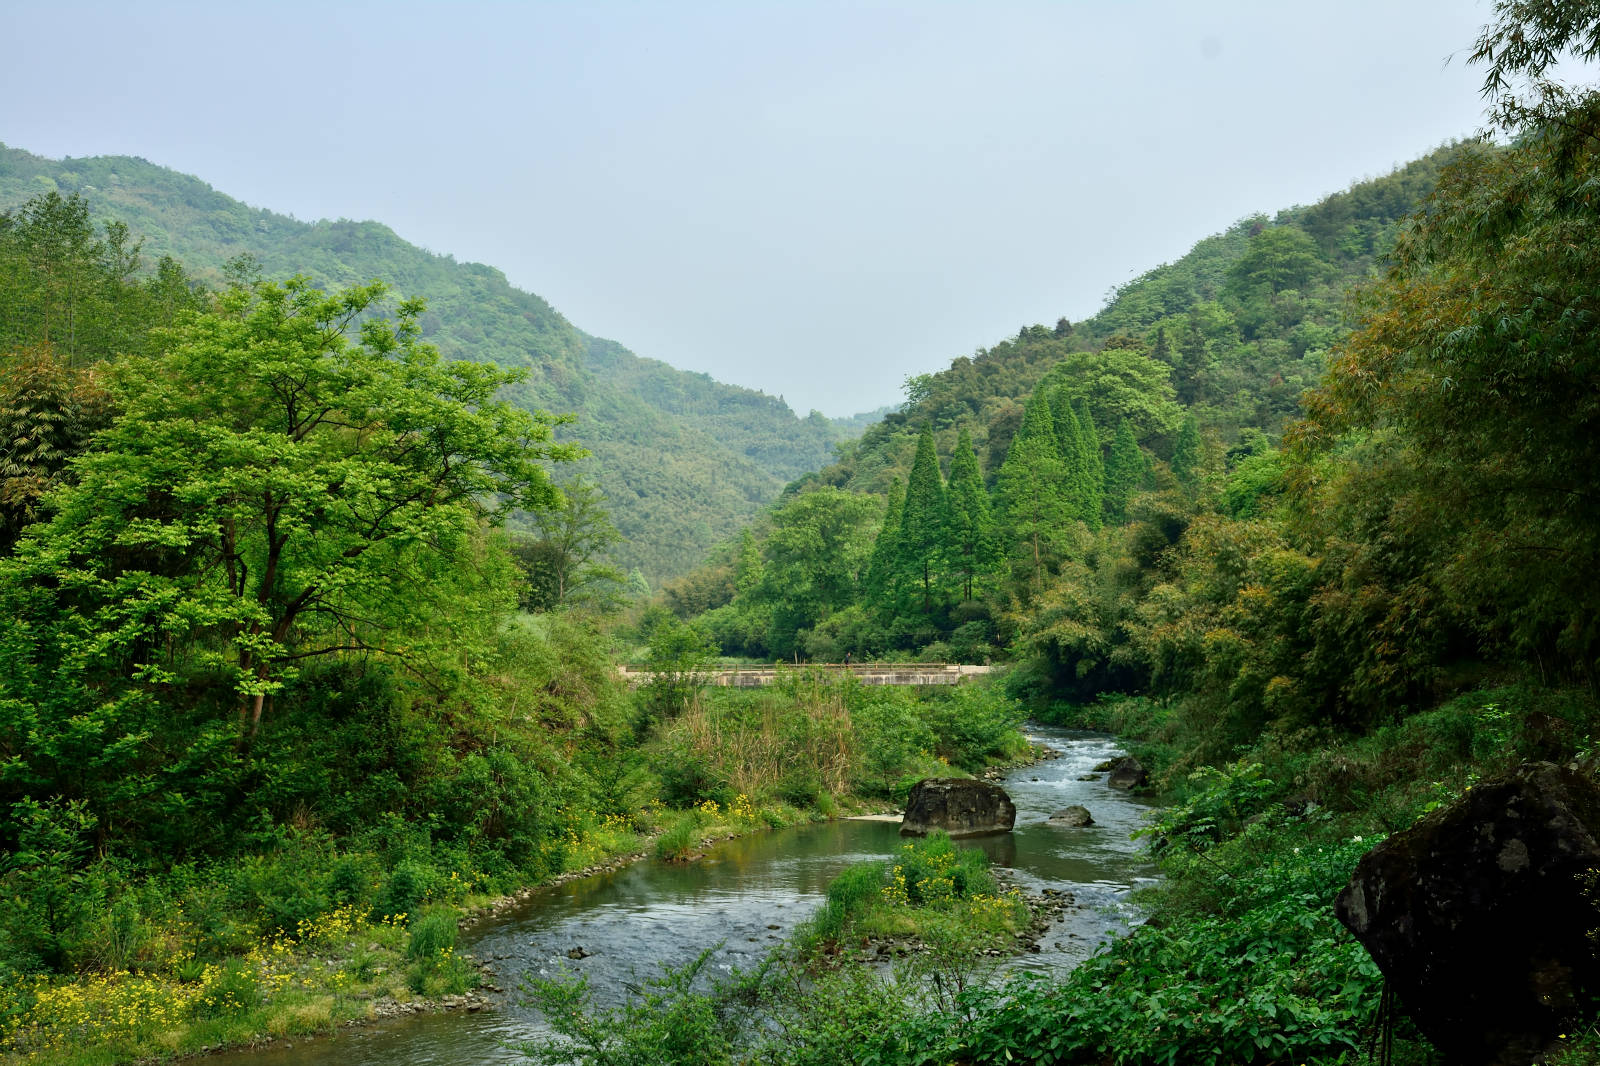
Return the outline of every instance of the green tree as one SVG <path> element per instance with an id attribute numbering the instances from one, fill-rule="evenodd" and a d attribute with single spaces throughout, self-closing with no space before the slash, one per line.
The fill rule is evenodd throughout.
<path id="1" fill-rule="evenodd" d="M 764 547 L 765 578 L 760 598 L 773 606 L 770 638 L 773 651 L 785 655 L 795 652 L 801 629 L 806 631 L 831 614 L 855 603 L 872 549 L 871 529 L 878 505 L 872 497 L 827 487 L 796 496 L 773 512 L 773 525 Z"/>
<path id="2" fill-rule="evenodd" d="M 76 194 L 65 198 L 53 190 L 0 217 L 0 350 L 49 343 L 72 364 L 84 358 L 99 358 L 140 346 L 150 317 L 145 290 L 133 278 L 140 265 L 139 243 L 132 241 L 126 224 L 112 221 L 99 237 L 89 217 L 87 200 Z"/>
<path id="3" fill-rule="evenodd" d="M 1100 529 L 1103 521 L 1104 471 L 1099 434 L 1085 398 L 1080 396 L 1073 401 L 1072 408 L 1076 430 L 1075 445 L 1078 452 L 1077 466 L 1081 468 L 1079 515 L 1092 531 Z"/>
<path id="4" fill-rule="evenodd" d="M 1246 251 L 1228 270 L 1228 290 L 1242 300 L 1260 292 L 1274 296 L 1288 289 L 1301 289 L 1327 269 L 1315 241 L 1297 226 L 1273 226 L 1263 230 L 1252 238 Z"/>
<path id="5" fill-rule="evenodd" d="M 961 598 L 968 601 L 974 599 L 976 580 L 993 572 L 1000 562 L 1001 555 L 995 531 L 992 507 L 978 465 L 969 430 L 963 427 L 951 460 L 950 475 L 946 496 L 948 513 L 949 547 L 952 563 L 961 581 Z"/>
<path id="6" fill-rule="evenodd" d="M 1041 384 L 1026 406 L 1022 426 L 1013 442 L 999 473 L 997 491 L 1013 544 L 1023 551 L 1036 588 L 1043 589 L 1045 571 L 1061 529 L 1071 515 L 1061 491 L 1066 474 L 1053 427 L 1048 386 Z"/>
<path id="7" fill-rule="evenodd" d="M 53 593 L 78 618 L 77 655 L 110 664 L 128 681 L 163 684 L 187 677 L 219 677 L 237 694 L 242 729 L 257 730 L 265 700 L 308 658 L 350 651 L 408 656 L 407 640 L 426 617 L 440 564 L 460 565 L 457 555 L 483 521 L 501 521 L 512 509 L 543 510 L 559 502 L 541 462 L 572 457 L 577 449 L 552 442 L 552 418 L 511 408 L 493 397 L 521 375 L 475 364 L 443 362 L 420 338 L 421 301 L 403 301 L 394 320 L 376 314 L 385 290 L 378 282 L 329 296 L 296 279 L 226 292 L 214 313 L 190 316 L 165 338 L 160 354 L 118 362 L 108 377 L 118 416 L 74 466 L 75 479 L 52 498 L 58 513 L 24 540 L 5 577 Z"/>
<path id="8" fill-rule="evenodd" d="M 763 566 L 759 547 L 751 530 L 747 526 L 741 533 L 739 546 L 735 564 L 735 573 L 734 577 L 736 593 L 740 595 L 747 595 L 760 586 L 763 576 Z"/>
<path id="9" fill-rule="evenodd" d="M 1197 419 L 1191 414 L 1185 418 L 1175 443 L 1170 463 L 1173 474 L 1181 485 L 1191 490 L 1198 484 L 1202 465 L 1202 446 Z"/>
<path id="10" fill-rule="evenodd" d="M 1051 391 L 1051 412 L 1064 474 L 1061 491 L 1071 517 L 1088 523 L 1088 507 L 1091 495 L 1090 475 L 1082 442 L 1082 436 L 1069 394 L 1064 387 L 1058 386 Z"/>
<path id="11" fill-rule="evenodd" d="M 1107 349 L 1099 352 L 1072 353 L 1058 363 L 1045 379 L 1052 385 L 1064 385 L 1068 400 L 1084 399 L 1098 422 L 1108 425 L 1123 418 L 1131 420 L 1139 437 L 1163 436 L 1176 431 L 1184 414 L 1175 401 L 1170 368 L 1140 353 L 1123 349 Z"/>
<path id="12" fill-rule="evenodd" d="M 925 425 L 921 433 L 907 485 L 898 544 L 898 568 L 911 584 L 920 586 L 923 613 L 932 613 L 935 589 L 943 565 L 947 536 L 945 495 L 931 427 Z"/>
<path id="13" fill-rule="evenodd" d="M 513 540 L 513 552 L 528 582 L 523 605 L 532 611 L 583 604 L 602 607 L 613 606 L 625 576 L 606 560 L 607 551 L 621 539 L 606 509 L 606 496 L 597 484 L 581 476 L 562 486 L 560 504 L 533 512 L 527 517 L 536 535 Z"/>
<path id="14" fill-rule="evenodd" d="M 864 590 L 872 604 L 888 615 L 895 615 L 902 591 L 897 566 L 900 555 L 899 543 L 905 499 L 904 483 L 898 478 L 891 483 L 887 497 L 884 517 L 875 540 L 870 558 Z"/>
<path id="15" fill-rule="evenodd" d="M 12 354 L 0 370 L 0 552 L 9 552 L 25 527 L 40 517 L 43 498 L 61 482 L 68 462 L 86 449 L 90 436 L 104 425 L 110 416 L 109 399 L 91 371 L 71 368 L 47 345 Z"/>
<path id="16" fill-rule="evenodd" d="M 647 665 L 652 677 L 641 690 L 643 713 L 635 726 L 641 737 L 654 724 L 677 716 L 708 682 L 711 667 L 715 660 L 716 648 L 709 636 L 697 627 L 667 615 L 651 631 L 648 646 Z"/>
<path id="17" fill-rule="evenodd" d="M 1145 472 L 1145 461 L 1130 422 L 1125 418 L 1119 422 L 1105 469 L 1104 511 L 1107 521 L 1119 525 L 1126 521 L 1128 502 L 1144 480 Z"/>

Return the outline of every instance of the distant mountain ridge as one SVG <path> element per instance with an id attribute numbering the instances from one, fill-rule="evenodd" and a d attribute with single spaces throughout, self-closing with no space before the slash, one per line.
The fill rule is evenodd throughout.
<path id="1" fill-rule="evenodd" d="M 147 265 L 168 254 L 201 278 L 219 279 L 225 262 L 246 251 L 257 258 L 268 278 L 305 273 L 321 286 L 343 286 L 380 277 L 402 295 L 426 297 L 425 333 L 446 357 L 489 362 L 530 371 L 513 399 L 526 406 L 576 414 L 576 423 L 563 432 L 593 451 L 582 467 L 606 489 L 614 521 L 627 540 L 617 552 L 621 565 L 640 568 L 653 581 L 685 571 L 752 517 L 790 481 L 835 459 L 834 444 L 862 431 L 861 416 L 836 422 L 816 413 L 800 418 L 781 399 L 637 356 L 620 344 L 584 333 L 538 295 L 513 288 L 499 269 L 421 250 L 379 222 L 347 220 L 308 222 L 241 203 L 197 179 L 133 156 L 113 156 L 52 160 L 0 144 L 0 211 L 51 190 L 84 195 L 97 220 L 121 219 L 142 242 Z"/>

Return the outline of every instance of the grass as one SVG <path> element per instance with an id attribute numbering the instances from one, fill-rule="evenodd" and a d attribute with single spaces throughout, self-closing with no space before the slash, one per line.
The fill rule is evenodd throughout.
<path id="1" fill-rule="evenodd" d="M 346 1021 L 369 1016 L 373 1000 L 388 996 L 409 999 L 408 978 L 419 967 L 452 972 L 451 986 L 464 989 L 477 982 L 475 973 L 464 962 L 427 947 L 402 920 L 371 921 L 345 906 L 307 924 L 295 935 L 263 939 L 242 957 L 196 966 L 191 955 L 177 954 L 163 967 L 147 972 L 118 971 L 67 979 L 40 976 L 16 981 L 0 991 L 0 1062 L 60 1066 L 124 1062 L 155 1056 L 180 1055 L 256 1039 L 326 1032 Z"/>
<path id="2" fill-rule="evenodd" d="M 912 939 L 937 952 L 957 952 L 968 959 L 982 950 L 1008 947 L 1026 924 L 1030 913 L 1016 892 L 1002 892 L 989 870 L 987 858 L 977 849 L 956 847 L 946 834 L 935 832 L 924 840 L 905 844 L 893 862 L 857 864 L 845 870 L 828 886 L 826 902 L 813 919 L 797 931 L 793 944 L 803 958 L 837 953 L 843 947 L 890 939 Z"/>

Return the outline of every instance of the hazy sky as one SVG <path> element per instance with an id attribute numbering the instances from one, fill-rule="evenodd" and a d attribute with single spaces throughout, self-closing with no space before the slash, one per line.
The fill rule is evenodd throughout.
<path id="1" fill-rule="evenodd" d="M 423 247 L 502 268 L 514 284 L 543 295 L 579 327 L 675 365 L 784 396 L 794 408 L 841 415 L 900 401 L 902 380 L 1006 337 L 1025 324 L 1092 315 L 1111 289 L 1246 215 L 1312 201 L 1480 127 L 1479 75 L 1463 61 L 1490 8 L 1470 0 L 1350 0 L 1331 2 L 787 3 L 106 3 L 1 1 L 0 141 L 49 157 L 129 153 L 198 176 L 232 197 L 302 218 L 376 218 Z"/>

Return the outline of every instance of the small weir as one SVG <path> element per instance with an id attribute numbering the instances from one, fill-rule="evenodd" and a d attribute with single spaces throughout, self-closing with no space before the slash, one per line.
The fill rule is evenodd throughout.
<path id="1" fill-rule="evenodd" d="M 459 948 L 494 967 L 494 982 L 509 992 L 501 1009 L 473 1014 L 454 1012 L 410 1016 L 341 1031 L 337 1036 L 208 1057 L 217 1066 L 370 1066 L 526 1062 L 512 1046 L 538 1032 L 538 1018 L 514 1001 L 520 976 L 574 970 L 586 973 L 599 1001 L 614 1003 L 626 998 L 628 986 L 658 973 L 660 965 L 681 966 L 715 944 L 714 968 L 750 967 L 820 905 L 827 885 L 847 864 L 893 856 L 903 843 L 894 822 L 846 820 L 746 836 L 712 846 L 703 861 L 686 865 L 644 860 L 615 872 L 577 880 L 538 892 L 519 908 L 463 934 Z M 1077 903 L 1040 939 L 1041 952 L 1016 958 L 1013 967 L 1046 972 L 1068 970 L 1134 919 L 1128 892 L 1156 873 L 1130 834 L 1145 820 L 1149 804 L 1108 787 L 1092 767 L 1121 753 L 1113 737 L 1039 728 L 1031 737 L 1062 752 L 1060 757 L 1014 771 L 1000 781 L 1018 806 L 1017 828 L 1012 834 L 962 842 L 980 847 L 1024 889 L 1037 893 L 1048 887 L 1072 895 Z M 1095 826 L 1064 830 L 1043 824 L 1056 809 L 1079 803 L 1091 810 Z"/>

